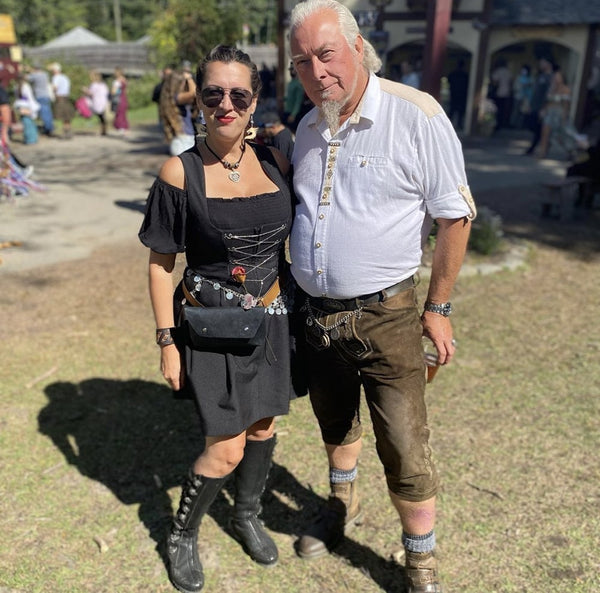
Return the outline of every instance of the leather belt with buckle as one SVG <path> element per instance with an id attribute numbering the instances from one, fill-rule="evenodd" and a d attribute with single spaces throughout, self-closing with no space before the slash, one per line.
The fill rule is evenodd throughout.
<path id="1" fill-rule="evenodd" d="M 414 275 L 387 288 L 377 292 L 349 299 L 336 299 L 325 297 L 316 297 L 308 296 L 311 307 L 328 313 L 332 313 L 355 310 L 361 307 L 383 301 L 387 298 L 394 296 L 414 286 Z"/>

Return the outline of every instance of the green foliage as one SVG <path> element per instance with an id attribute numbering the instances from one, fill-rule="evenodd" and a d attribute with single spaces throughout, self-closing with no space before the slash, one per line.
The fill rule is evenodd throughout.
<path id="1" fill-rule="evenodd" d="M 488 208 L 480 208 L 478 216 L 473 223 L 469 240 L 469 248 L 477 253 L 484 255 L 492 255 L 498 252 L 500 248 L 503 236 L 502 227 L 502 221 L 501 217 Z"/>
<path id="2" fill-rule="evenodd" d="M 167 8 L 153 24 L 150 30 L 151 44 L 156 53 L 157 63 L 162 64 L 172 63 L 177 64 L 184 60 L 189 60 L 196 63 L 213 47 L 219 43 L 235 43 L 241 36 L 241 23 L 236 27 L 238 15 L 233 12 L 229 23 L 223 22 L 221 11 L 214 0 L 170 0 Z"/>
<path id="3" fill-rule="evenodd" d="M 152 92 L 155 85 L 160 81 L 156 75 L 148 74 L 142 77 L 133 79 L 129 79 L 127 92 L 130 109 L 140 109 L 149 106 L 152 102 Z"/>
<path id="4" fill-rule="evenodd" d="M 115 0 L 54 0 L 50 3 L 46 0 L 0 0 L 0 13 L 12 14 L 18 39 L 20 44 L 33 47 L 41 45 L 77 26 L 82 26 L 111 41 L 116 40 L 115 5 L 119 7 L 122 41 L 136 40 L 146 35 L 152 22 L 166 6 L 168 0 L 158 0 L 152 3 L 145 0 L 120 0 L 115 4 Z"/>
<path id="5" fill-rule="evenodd" d="M 256 43 L 273 41 L 276 33 L 276 15 L 275 0 L 169 0 L 166 9 L 160 13 L 150 28 L 151 43 L 158 64 L 179 63 L 183 60 L 189 60 L 196 64 L 209 50 L 219 43 L 236 44 L 243 40 Z M 244 39 L 244 24 L 249 27 L 249 35 Z"/>

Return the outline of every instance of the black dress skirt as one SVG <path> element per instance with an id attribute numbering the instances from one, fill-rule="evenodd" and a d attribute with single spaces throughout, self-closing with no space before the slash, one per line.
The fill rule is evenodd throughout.
<path id="1" fill-rule="evenodd" d="M 223 199 L 206 197 L 203 163 L 196 146 L 180 155 L 185 171 L 185 190 L 174 187 L 159 179 L 154 182 L 149 194 L 145 216 L 139 235 L 143 244 L 159 253 L 176 253 L 185 251 L 187 267 L 174 295 L 175 320 L 179 318 L 181 306 L 186 303 L 181 284 L 185 283 L 194 298 L 205 306 L 237 307 L 251 295 L 257 298 L 263 296 L 278 277 L 285 273 L 285 241 L 289 233 L 292 217 L 292 201 L 287 183 L 267 147 L 252 145 L 265 172 L 278 187 L 278 191 L 249 197 Z M 286 298 L 283 294 L 266 312 L 266 340 L 264 344 L 250 349 L 227 349 L 217 348 L 198 350 L 183 346 L 186 369 L 185 392 L 196 400 L 203 434 L 209 436 L 238 434 L 262 418 L 287 414 L 292 393 L 290 374 L 290 344 Z M 231 275 L 235 268 L 243 268 L 245 278 L 242 284 Z"/>

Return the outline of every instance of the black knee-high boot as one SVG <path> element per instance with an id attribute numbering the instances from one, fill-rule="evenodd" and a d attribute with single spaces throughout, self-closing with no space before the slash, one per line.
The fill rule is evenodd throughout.
<path id="1" fill-rule="evenodd" d="M 230 525 L 233 535 L 242 545 L 247 554 L 255 561 L 264 565 L 274 565 L 278 559 L 278 551 L 275 543 L 267 533 L 258 517 L 261 511 L 260 500 L 265 488 L 266 482 L 271 465 L 272 456 L 276 441 L 276 436 L 264 441 L 247 441 L 245 446 L 244 457 L 234 472 L 236 489 L 234 513 Z"/>
<path id="2" fill-rule="evenodd" d="M 183 487 L 179 508 L 173 522 L 167 544 L 167 553 L 169 561 L 168 569 L 170 580 L 177 589 L 184 593 L 195 593 L 201 590 L 204 584 L 204 578 L 202 566 L 198 556 L 197 544 L 198 530 L 202 519 L 226 480 L 228 476 L 220 478 L 209 478 L 195 474 L 190 470 L 188 478 Z"/>

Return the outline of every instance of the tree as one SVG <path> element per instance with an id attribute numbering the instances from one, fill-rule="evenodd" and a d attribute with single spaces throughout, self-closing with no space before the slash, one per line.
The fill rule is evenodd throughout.
<path id="1" fill-rule="evenodd" d="M 51 0 L 0 0 L 0 13 L 10 14 L 14 20 L 17 37 L 20 44 L 33 47 L 41 45 L 68 31 L 77 26 L 82 26 L 111 41 L 116 39 L 114 14 L 115 0 Z M 160 12 L 166 8 L 168 0 L 160 0 L 153 2 L 146 0 L 117 0 L 120 7 L 122 37 L 124 41 L 136 40 L 147 34 L 150 26 Z"/>
<path id="2" fill-rule="evenodd" d="M 276 11 L 268 9 L 274 5 L 273 0 L 168 0 L 167 7 L 158 17 L 150 28 L 151 44 L 155 51 L 157 60 L 160 64 L 175 63 L 187 60 L 197 63 L 210 49 L 221 43 L 234 45 L 243 40 L 243 25 L 248 24 L 253 42 L 261 41 L 261 32 L 265 30 L 275 32 Z"/>
<path id="3" fill-rule="evenodd" d="M 86 4 L 73 0 L 55 0 L 51 2 L 44 0 L 29 0 L 25 2 L 21 0 L 1 0 L 0 5 L 0 12 L 10 14 L 14 20 L 17 37 L 20 44 L 32 46 L 40 45 L 66 32 L 74 27 L 87 25 L 86 12 Z"/>

